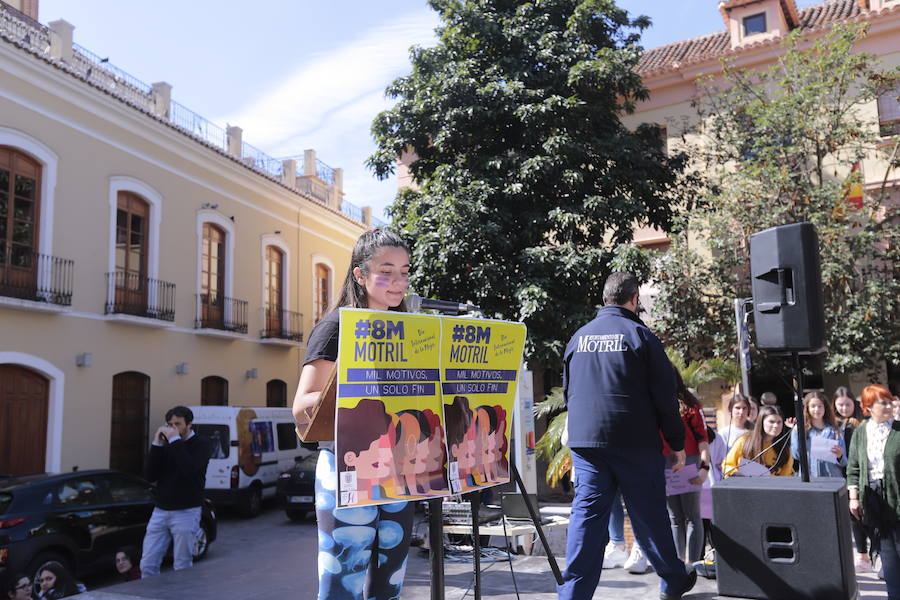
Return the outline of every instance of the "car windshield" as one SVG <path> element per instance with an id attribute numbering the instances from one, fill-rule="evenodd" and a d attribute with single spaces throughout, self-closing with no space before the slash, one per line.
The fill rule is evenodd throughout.
<path id="1" fill-rule="evenodd" d="M 0 515 L 5 514 L 11 504 L 13 499 L 13 494 L 0 492 Z"/>

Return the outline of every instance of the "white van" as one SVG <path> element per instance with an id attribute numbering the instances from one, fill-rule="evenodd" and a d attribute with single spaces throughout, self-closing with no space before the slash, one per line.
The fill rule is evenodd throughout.
<path id="1" fill-rule="evenodd" d="M 194 415 L 193 430 L 211 441 L 211 456 L 207 470 L 205 495 L 217 505 L 236 505 L 245 516 L 252 517 L 259 513 L 262 499 L 275 496 L 278 476 L 293 466 L 296 459 L 306 457 L 314 452 L 300 443 L 295 432 L 295 422 L 290 408 L 219 406 L 190 406 Z"/>

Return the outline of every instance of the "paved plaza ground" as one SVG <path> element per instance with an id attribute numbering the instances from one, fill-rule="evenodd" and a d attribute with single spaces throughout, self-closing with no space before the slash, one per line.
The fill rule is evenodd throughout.
<path id="1" fill-rule="evenodd" d="M 78 596 L 87 600 L 134 600 L 145 599 L 170 600 L 177 598 L 196 600 L 225 598 L 233 600 L 286 599 L 311 600 L 315 598 L 317 586 L 316 565 L 316 528 L 313 520 L 296 523 L 289 521 L 281 510 L 271 507 L 254 520 L 243 520 L 226 514 L 220 521 L 219 540 L 213 545 L 207 558 L 188 570 L 177 572 L 166 570 L 160 576 L 144 580 L 110 585 L 114 580 L 96 580 L 88 593 Z M 594 599 L 639 600 L 657 600 L 659 579 L 653 574 L 631 575 L 620 569 L 605 570 Z M 556 599 L 554 580 L 545 556 L 514 556 L 513 567 L 520 598 L 535 600 Z M 512 600 L 517 598 L 508 562 L 482 562 L 482 597 L 494 600 Z M 412 548 L 402 600 L 428 600 L 430 596 L 430 571 L 428 555 L 418 548 Z M 445 600 L 474 599 L 472 563 L 448 560 L 445 565 L 446 581 Z M 860 599 L 887 598 L 883 583 L 873 575 L 859 576 Z M 696 588 L 684 598 L 690 600 L 718 600 L 716 581 L 699 578 Z M 561 544 L 562 539 L 553 539 L 553 548 Z M 427 529 L 423 521 L 420 534 Z"/>

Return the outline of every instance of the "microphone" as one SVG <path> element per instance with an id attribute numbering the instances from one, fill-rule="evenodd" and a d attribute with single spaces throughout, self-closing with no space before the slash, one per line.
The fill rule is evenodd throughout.
<path id="1" fill-rule="evenodd" d="M 406 298 L 407 307 L 412 312 L 420 312 L 423 310 L 432 310 L 446 314 L 457 315 L 478 311 L 480 312 L 480 308 L 469 303 L 462 303 L 450 301 L 424 298 L 416 294 L 408 294 Z"/>

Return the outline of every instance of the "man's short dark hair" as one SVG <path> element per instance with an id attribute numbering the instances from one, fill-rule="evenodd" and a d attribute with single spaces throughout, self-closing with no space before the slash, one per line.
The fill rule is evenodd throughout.
<path id="1" fill-rule="evenodd" d="M 639 290 L 640 282 L 634 275 L 629 272 L 614 272 L 606 280 L 603 291 L 603 300 L 605 305 L 623 305 L 632 300 Z"/>
<path id="2" fill-rule="evenodd" d="M 193 412 L 188 408 L 184 406 L 176 406 L 167 411 L 165 417 L 165 421 L 168 423 L 173 416 L 182 417 L 187 425 L 193 422 Z"/>

